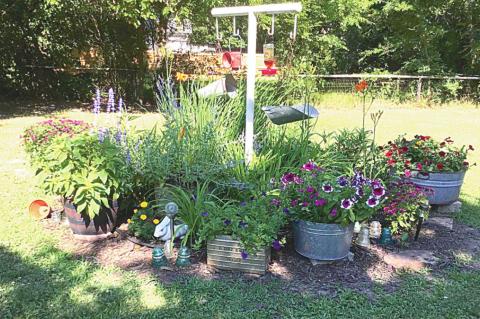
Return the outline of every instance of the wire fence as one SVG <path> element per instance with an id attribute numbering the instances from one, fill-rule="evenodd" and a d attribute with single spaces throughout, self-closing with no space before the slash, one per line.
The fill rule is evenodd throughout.
<path id="1" fill-rule="evenodd" d="M 480 76 L 419 76 L 384 74 L 379 75 L 369 74 L 338 74 L 336 75 L 303 75 L 299 77 L 315 78 L 317 91 L 321 94 L 336 93 L 352 93 L 356 83 L 363 79 L 368 81 L 370 89 L 382 98 L 397 101 L 417 101 L 424 100 L 441 103 L 446 101 L 457 100 L 469 101 L 476 104 L 480 104 Z M 30 83 L 32 90 L 40 93 L 49 89 L 58 91 L 73 92 L 78 99 L 84 94 L 92 91 L 92 84 L 104 87 L 114 87 L 117 92 L 127 96 L 132 100 L 143 99 L 151 83 L 151 70 L 91 67 L 72 67 L 68 68 L 42 67 L 29 65 L 24 67 L 25 72 L 29 74 Z"/>
<path id="2" fill-rule="evenodd" d="M 419 101 L 423 99 L 444 101 L 447 100 L 466 100 L 479 103 L 480 99 L 480 77 L 472 76 L 421 76 L 399 75 L 346 74 L 341 74 L 339 75 L 312 75 L 307 77 L 314 77 L 317 81 L 317 88 L 320 93 L 349 93 L 353 92 L 355 84 L 359 81 L 363 79 L 367 80 L 372 89 L 385 98 L 400 100 L 415 100 Z"/>

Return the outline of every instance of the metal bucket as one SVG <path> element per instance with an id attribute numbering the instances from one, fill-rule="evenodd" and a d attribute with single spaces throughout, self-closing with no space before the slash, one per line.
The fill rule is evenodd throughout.
<path id="1" fill-rule="evenodd" d="M 433 173 L 413 172 L 412 177 L 408 180 L 417 185 L 432 190 L 432 194 L 428 195 L 429 204 L 444 205 L 450 204 L 458 200 L 465 173 L 465 171 L 452 173 Z"/>
<path id="2" fill-rule="evenodd" d="M 311 259 L 327 261 L 333 261 L 342 259 L 347 257 L 351 247 L 354 225 L 352 224 L 346 227 L 336 224 L 330 224 L 316 223 L 300 220 L 293 223 L 294 237 L 294 246 L 296 251 L 300 254 Z"/>

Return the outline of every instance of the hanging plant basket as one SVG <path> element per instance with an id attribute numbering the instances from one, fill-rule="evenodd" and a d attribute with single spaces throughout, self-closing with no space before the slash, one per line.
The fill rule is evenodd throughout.
<path id="1" fill-rule="evenodd" d="M 271 106 L 263 107 L 262 109 L 270 120 L 277 125 L 281 125 L 297 121 L 301 121 L 318 117 L 319 113 L 314 107 L 307 104 L 303 105 L 291 106 Z"/>

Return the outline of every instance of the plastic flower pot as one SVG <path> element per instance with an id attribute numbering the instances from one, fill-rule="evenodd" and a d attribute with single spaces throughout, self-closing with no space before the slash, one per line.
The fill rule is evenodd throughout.
<path id="1" fill-rule="evenodd" d="M 465 171 L 451 173 L 447 172 L 443 173 L 435 173 L 413 172 L 409 180 L 413 183 L 419 186 L 432 190 L 431 194 L 428 195 L 429 204 L 434 205 L 448 205 L 458 200 L 465 173 Z"/>
<path id="2" fill-rule="evenodd" d="M 303 256 L 311 259 L 323 261 L 334 261 L 343 259 L 347 257 L 351 247 L 353 234 L 354 224 L 349 225 L 344 227 L 338 224 L 331 224 L 317 223 L 301 220 L 300 220 L 293 223 L 294 239 L 294 246 L 296 251 Z"/>
<path id="3" fill-rule="evenodd" d="M 116 225 L 118 207 L 118 203 L 114 201 L 112 206 L 114 208 L 106 209 L 108 208 L 103 208 L 98 215 L 91 219 L 87 216 L 78 213 L 75 206 L 71 202 L 67 200 L 64 205 L 64 211 L 72 231 L 77 239 L 92 240 L 104 239 L 115 229 Z"/>
<path id="4" fill-rule="evenodd" d="M 234 239 L 230 236 L 222 235 L 223 236 L 218 236 L 213 240 L 209 240 L 207 243 L 207 264 L 219 269 L 240 271 L 250 273 L 265 274 L 271 259 L 271 252 L 270 247 L 267 247 L 262 250 L 260 250 L 253 254 L 249 254 L 247 258 L 243 258 L 242 255 L 243 250 L 239 241 Z"/>

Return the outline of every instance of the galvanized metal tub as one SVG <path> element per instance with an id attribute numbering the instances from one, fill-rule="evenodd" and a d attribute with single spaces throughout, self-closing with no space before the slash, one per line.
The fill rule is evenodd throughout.
<path id="1" fill-rule="evenodd" d="M 450 204 L 458 200 L 465 173 L 465 170 L 460 172 L 450 173 L 433 173 L 413 172 L 409 180 L 416 185 L 432 190 L 431 194 L 428 195 L 429 204 L 444 205 Z"/>
<path id="2" fill-rule="evenodd" d="M 242 247 L 238 240 L 234 240 L 231 236 L 222 235 L 217 237 L 213 240 L 209 240 L 207 243 L 207 264 L 215 267 L 219 269 L 230 270 L 236 270 L 250 273 L 265 274 L 269 264 L 271 255 L 270 247 L 267 247 L 262 250 L 258 251 L 254 254 L 250 254 L 246 260 L 241 257 Z"/>
<path id="3" fill-rule="evenodd" d="M 296 251 L 300 254 L 311 259 L 326 261 L 333 261 L 342 259 L 347 257 L 351 247 L 354 225 L 352 224 L 345 227 L 337 224 L 331 224 L 317 223 L 300 220 L 293 223 L 294 239 L 294 246 Z"/>

